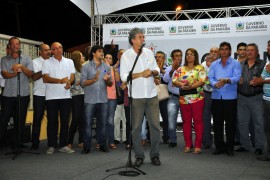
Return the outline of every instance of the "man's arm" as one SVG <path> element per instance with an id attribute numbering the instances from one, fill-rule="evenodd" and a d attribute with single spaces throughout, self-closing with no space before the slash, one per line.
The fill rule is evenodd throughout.
<path id="1" fill-rule="evenodd" d="M 95 78 L 89 79 L 85 79 L 86 77 L 86 72 L 85 71 L 87 70 L 83 69 L 81 76 L 81 85 L 84 86 L 89 86 L 93 84 L 99 80 L 99 77 L 100 71 L 97 71 L 96 76 L 95 74 Z"/>
<path id="2" fill-rule="evenodd" d="M 17 72 L 10 73 L 6 71 L 1 71 L 1 73 L 4 79 L 9 79 L 17 76 Z"/>
<path id="3" fill-rule="evenodd" d="M 40 71 L 32 74 L 32 78 L 34 81 L 38 80 L 43 77 L 42 72 Z"/>
<path id="4" fill-rule="evenodd" d="M 28 68 L 22 65 L 21 68 L 22 72 L 29 78 L 31 78 L 33 74 L 33 71 L 28 69 Z"/>
<path id="5" fill-rule="evenodd" d="M 159 74 L 158 71 L 154 70 L 152 71 L 149 69 L 147 69 L 139 73 L 136 73 L 132 74 L 132 78 L 133 80 L 141 77 L 146 78 L 150 77 L 151 76 L 157 76 Z"/>
<path id="6" fill-rule="evenodd" d="M 68 82 L 69 81 L 68 77 L 63 78 L 61 79 L 50 77 L 49 74 L 43 74 L 43 82 L 46 83 L 59 84 L 63 84 Z"/>
<path id="7" fill-rule="evenodd" d="M 171 77 L 170 73 L 172 69 L 172 66 L 170 66 L 165 69 L 165 73 L 163 77 L 163 79 L 167 84 L 171 79 L 172 81 L 172 75 Z"/>

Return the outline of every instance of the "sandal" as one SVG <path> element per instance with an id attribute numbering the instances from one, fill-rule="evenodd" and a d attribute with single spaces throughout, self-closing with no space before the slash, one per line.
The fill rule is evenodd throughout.
<path id="1" fill-rule="evenodd" d="M 193 154 L 200 154 L 201 152 L 201 148 L 195 148 L 193 152 Z"/>
<path id="2" fill-rule="evenodd" d="M 184 149 L 184 153 L 190 153 L 191 151 L 190 147 L 185 147 Z"/>
<path id="3" fill-rule="evenodd" d="M 100 149 L 100 145 L 98 144 L 96 144 L 95 148 L 98 149 Z"/>
<path id="4" fill-rule="evenodd" d="M 114 144 L 110 144 L 109 148 L 110 147 L 112 149 L 116 149 L 118 147 Z"/>

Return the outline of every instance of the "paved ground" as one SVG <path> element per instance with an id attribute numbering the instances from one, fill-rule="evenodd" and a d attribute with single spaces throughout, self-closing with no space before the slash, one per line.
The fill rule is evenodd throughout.
<path id="1" fill-rule="evenodd" d="M 20 155 L 13 161 L 10 156 L 5 156 L 4 153 L 11 151 L 7 149 L 0 151 L 0 180 L 76 180 L 96 180 L 107 179 L 114 180 L 131 179 L 154 180 L 158 179 L 167 180 L 191 179 L 220 180 L 236 180 L 241 179 L 246 180 L 255 180 L 259 179 L 270 180 L 270 162 L 262 162 L 256 160 L 254 152 L 235 153 L 235 157 L 229 157 L 225 154 L 219 155 L 212 155 L 212 149 L 204 150 L 201 154 L 197 155 L 190 153 L 187 154 L 183 152 L 184 145 L 182 133 L 178 132 L 178 146 L 175 148 L 168 148 L 168 145 L 160 143 L 160 158 L 163 165 L 156 167 L 150 164 L 149 153 L 150 145 L 145 146 L 145 153 L 146 157 L 145 162 L 139 169 L 145 172 L 147 175 L 140 175 L 136 177 L 127 177 L 119 175 L 119 171 L 134 170 L 131 168 L 123 168 L 107 172 L 105 170 L 121 166 L 125 166 L 128 160 L 128 152 L 125 148 L 124 144 L 120 144 L 116 150 L 112 150 L 108 153 L 104 153 L 92 148 L 90 154 L 84 155 L 80 154 L 81 148 L 74 148 L 77 153 L 69 154 L 61 153 L 57 151 L 52 156 L 45 153 L 47 148 L 46 145 L 47 141 L 42 141 L 39 151 L 39 155 L 24 153 Z M 132 150 L 132 159 L 134 162 L 134 154 Z M 26 151 L 29 149 L 23 149 Z"/>

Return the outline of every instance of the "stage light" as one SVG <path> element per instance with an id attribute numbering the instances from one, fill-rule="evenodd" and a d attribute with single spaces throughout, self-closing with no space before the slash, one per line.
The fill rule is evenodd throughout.
<path id="1" fill-rule="evenodd" d="M 176 13 L 179 13 L 182 9 L 181 5 L 180 7 L 179 5 L 176 9 Z"/>

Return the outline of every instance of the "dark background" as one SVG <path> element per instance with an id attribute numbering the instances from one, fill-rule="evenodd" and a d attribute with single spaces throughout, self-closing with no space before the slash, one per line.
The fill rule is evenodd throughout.
<path id="1" fill-rule="evenodd" d="M 90 42 L 90 18 L 69 0 L 0 0 L 0 33 L 3 34 L 20 37 L 37 41 L 42 41 L 49 44 L 56 41 L 62 43 L 65 49 L 71 48 L 78 45 Z M 248 0 L 244 1 L 242 0 L 238 1 L 230 0 L 201 0 L 197 1 L 193 0 L 158 0 L 158 1 L 141 5 L 116 12 L 117 13 L 151 12 L 162 11 L 175 11 L 177 6 L 181 5 L 183 10 L 192 9 L 202 9 L 224 7 L 240 6 L 265 4 L 270 3 L 269 0 Z M 16 10 L 16 2 L 18 5 Z M 111 0 L 112 4 L 113 0 Z"/>

